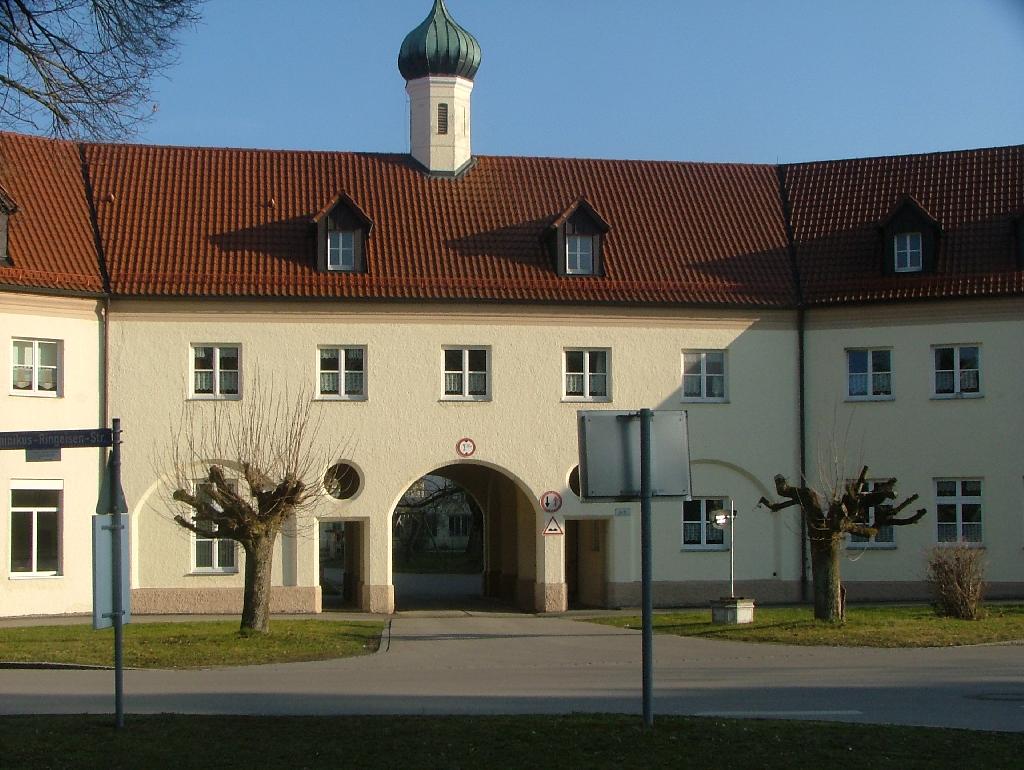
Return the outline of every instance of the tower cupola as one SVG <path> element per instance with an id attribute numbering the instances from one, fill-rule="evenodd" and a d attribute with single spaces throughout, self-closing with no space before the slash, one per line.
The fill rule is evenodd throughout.
<path id="1" fill-rule="evenodd" d="M 435 0 L 432 10 L 423 22 L 407 35 L 401 46 L 398 61 L 399 70 L 407 81 L 433 75 L 445 75 L 459 77 L 472 81 L 481 63 L 481 49 L 478 41 L 452 18 L 443 0 Z"/>
<path id="2" fill-rule="evenodd" d="M 399 53 L 398 67 L 407 84 L 406 89 L 410 99 L 410 143 L 412 156 L 431 173 L 458 175 L 472 160 L 471 139 L 471 96 L 473 81 L 481 61 L 481 48 L 476 39 L 452 18 L 443 0 L 434 0 L 433 7 L 424 21 L 405 37 Z"/>

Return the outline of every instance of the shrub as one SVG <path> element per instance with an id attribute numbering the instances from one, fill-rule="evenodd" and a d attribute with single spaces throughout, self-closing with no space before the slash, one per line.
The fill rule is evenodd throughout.
<path id="1" fill-rule="evenodd" d="M 935 547 L 928 558 L 927 579 L 933 593 L 935 610 L 938 615 L 963 619 L 974 620 L 979 618 L 984 587 L 984 559 L 982 550 L 963 544 Z"/>

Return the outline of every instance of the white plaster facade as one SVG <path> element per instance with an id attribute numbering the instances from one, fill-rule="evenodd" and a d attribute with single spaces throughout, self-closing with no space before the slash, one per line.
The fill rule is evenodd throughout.
<path id="1" fill-rule="evenodd" d="M 774 364 L 795 359 L 793 313 L 638 311 L 582 309 L 358 305 L 340 311 L 336 305 L 206 301 L 202 304 L 119 300 L 113 303 L 110 356 L 112 371 L 111 413 L 122 418 L 125 429 L 125 490 L 132 510 L 135 551 L 133 586 L 140 589 L 194 589 L 241 585 L 241 575 L 191 575 L 189 534 L 173 522 L 154 467 L 182 409 L 238 408 L 237 402 L 190 402 L 187 397 L 190 344 L 227 341 L 242 347 L 242 391 L 257 373 L 264 384 L 314 387 L 317 346 L 327 344 L 366 346 L 367 400 L 318 402 L 322 419 L 344 459 L 359 469 L 363 486 L 352 500 L 322 499 L 319 518 L 366 521 L 365 574 L 367 609 L 391 610 L 391 516 L 400 497 L 420 476 L 455 463 L 495 468 L 523 493 L 503 500 L 525 518 L 517 535 L 536 571 L 519 590 L 520 603 L 531 609 L 565 609 L 564 539 L 540 534 L 546 520 L 538 500 L 547 489 L 560 491 L 565 501 L 557 520 L 603 518 L 609 522 L 606 570 L 609 602 L 629 602 L 639 580 L 637 509 L 627 504 L 582 504 L 568 487 L 568 477 L 576 463 L 576 411 L 580 408 L 680 408 L 681 357 L 684 350 L 725 349 L 728 357 L 728 399 L 726 403 L 687 404 L 694 451 L 694 486 L 698 494 L 734 496 L 741 510 L 751 511 L 775 471 L 793 472 L 797 461 L 795 405 L 772 395 L 795 390 L 795 369 Z M 655 506 L 655 564 L 663 603 L 698 596 L 701 582 L 719 584 L 728 578 L 728 553 L 681 550 L 680 501 L 664 501 Z M 793 597 L 799 571 L 799 547 L 787 515 L 751 514 L 744 522 L 740 580 L 775 582 L 775 595 Z M 317 546 L 310 522 L 298 522 L 298 536 L 283 538 L 276 560 L 275 583 L 291 590 L 296 608 L 317 609 Z M 563 350 L 576 347 L 604 348 L 611 352 L 611 401 L 588 405 L 563 399 Z M 444 346 L 485 346 L 491 353 L 491 398 L 485 401 L 450 401 L 442 397 Z M 472 437 L 478 449 L 471 459 L 460 459 L 454 446 L 462 437 Z M 164 374 L 142 380 L 131 375 L 137 370 Z M 132 441 L 132 434 L 147 437 L 140 447 Z"/>
<path id="2" fill-rule="evenodd" d="M 60 462 L 28 462 L 24 451 L 0 451 L 0 488 L 4 497 L 4 525 L 0 530 L 0 552 L 4 560 L 0 581 L 0 616 L 76 613 L 92 611 L 91 561 L 91 518 L 96 508 L 102 459 L 99 448 L 63 449 Z M 102 401 L 103 375 L 101 305 L 99 300 L 52 297 L 30 294 L 0 293 L 0 328 L 4 346 L 5 384 L 0 394 L 0 431 L 20 431 L 95 428 L 103 424 Z M 12 489 L 56 489 L 60 491 L 60 528 L 59 567 L 56 575 L 40 575 L 12 569 L 12 531 L 10 507 Z M 57 396 L 16 394 L 11 384 L 13 339 L 56 341 L 60 346 Z"/>

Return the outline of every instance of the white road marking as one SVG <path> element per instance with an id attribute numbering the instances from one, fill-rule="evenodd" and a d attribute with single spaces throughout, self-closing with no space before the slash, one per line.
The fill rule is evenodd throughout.
<path id="1" fill-rule="evenodd" d="M 765 710 L 763 711 L 715 711 L 697 712 L 694 716 L 707 717 L 803 717 L 826 716 L 850 716 L 864 714 L 858 710 Z"/>

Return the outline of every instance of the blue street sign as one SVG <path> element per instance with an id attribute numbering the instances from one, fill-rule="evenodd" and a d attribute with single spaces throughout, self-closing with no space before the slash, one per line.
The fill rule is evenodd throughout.
<path id="1" fill-rule="evenodd" d="M 28 450 L 85 447 L 111 447 L 113 443 L 113 433 L 111 429 L 100 428 L 96 429 L 41 431 L 0 432 L 0 450 Z"/>

